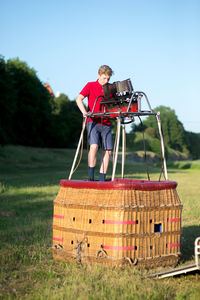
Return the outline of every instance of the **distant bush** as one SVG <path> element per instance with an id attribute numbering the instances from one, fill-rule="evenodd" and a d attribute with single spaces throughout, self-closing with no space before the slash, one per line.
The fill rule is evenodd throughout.
<path id="1" fill-rule="evenodd" d="M 159 155 L 160 157 L 161 153 L 160 142 L 159 140 L 155 138 L 156 139 L 153 139 L 150 143 L 150 147 L 151 151 Z"/>
<path id="2" fill-rule="evenodd" d="M 152 137 L 155 137 L 156 135 L 155 129 L 151 127 L 145 129 L 145 134 L 147 134 Z"/>

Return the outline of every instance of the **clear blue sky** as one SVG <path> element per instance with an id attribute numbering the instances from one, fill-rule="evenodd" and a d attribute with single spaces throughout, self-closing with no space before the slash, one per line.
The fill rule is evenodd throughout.
<path id="1" fill-rule="evenodd" d="M 116 74 L 111 78 L 111 82 L 131 78 L 135 90 L 142 90 L 148 95 L 152 108 L 163 105 L 174 109 L 179 119 L 183 124 L 186 130 L 200 133 L 200 0 L 123 0 L 119 1 L 71 0 L 0 0 L 1 10 L 0 26 L 1 30 L 0 47 L 0 53 L 6 59 L 18 57 L 36 70 L 38 76 L 42 82 L 49 82 L 54 92 L 65 93 L 72 101 L 87 82 L 96 80 L 98 67 L 103 64 L 109 64 Z"/>

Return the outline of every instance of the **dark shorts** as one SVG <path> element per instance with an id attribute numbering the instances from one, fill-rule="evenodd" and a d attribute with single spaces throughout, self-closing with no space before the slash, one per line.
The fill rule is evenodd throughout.
<path id="1" fill-rule="evenodd" d="M 94 122 L 90 122 L 87 124 L 88 136 L 88 141 L 89 145 L 93 144 L 102 145 L 102 148 L 105 150 L 111 150 L 113 149 L 113 145 L 112 136 L 111 126 L 106 125 L 98 124 Z"/>

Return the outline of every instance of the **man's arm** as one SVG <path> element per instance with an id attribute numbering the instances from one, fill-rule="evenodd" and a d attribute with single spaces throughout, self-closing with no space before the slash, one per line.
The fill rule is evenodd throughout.
<path id="1" fill-rule="evenodd" d="M 83 103 L 83 101 L 85 97 L 82 95 L 80 93 L 76 99 L 77 106 L 78 106 L 83 115 L 83 116 L 87 115 L 87 112 Z"/>

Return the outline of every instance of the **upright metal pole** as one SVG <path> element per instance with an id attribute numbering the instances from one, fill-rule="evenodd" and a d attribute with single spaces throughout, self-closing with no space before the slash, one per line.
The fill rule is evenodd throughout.
<path id="1" fill-rule="evenodd" d="M 77 148 L 74 159 L 70 173 L 68 180 L 69 179 L 70 181 L 74 170 L 75 165 L 78 155 L 81 144 L 83 137 L 84 132 L 86 124 L 87 117 L 84 117 L 83 123 L 82 126 L 82 130 L 80 136 L 79 142 Z"/>
<path id="2" fill-rule="evenodd" d="M 122 126 L 122 164 L 121 168 L 122 166 L 121 173 L 121 177 L 122 179 L 124 178 L 124 174 L 125 158 L 125 126 L 124 124 L 120 125 Z"/>
<path id="3" fill-rule="evenodd" d="M 120 131 L 121 123 L 120 116 L 117 120 L 117 124 L 116 139 L 117 137 L 116 147 L 114 160 L 113 167 L 112 177 L 112 181 L 114 181 L 116 168 L 118 155 L 119 146 L 120 136 Z"/>
<path id="4" fill-rule="evenodd" d="M 161 147 L 163 162 L 164 171 L 165 179 L 168 180 L 167 168 L 166 164 L 165 153 L 164 142 L 162 132 L 161 127 L 160 112 L 157 112 L 156 116 L 158 125 L 159 133 L 160 135 Z"/>
<path id="5" fill-rule="evenodd" d="M 200 270 L 200 237 L 197 237 L 195 240 L 195 261 L 196 265 Z"/>

